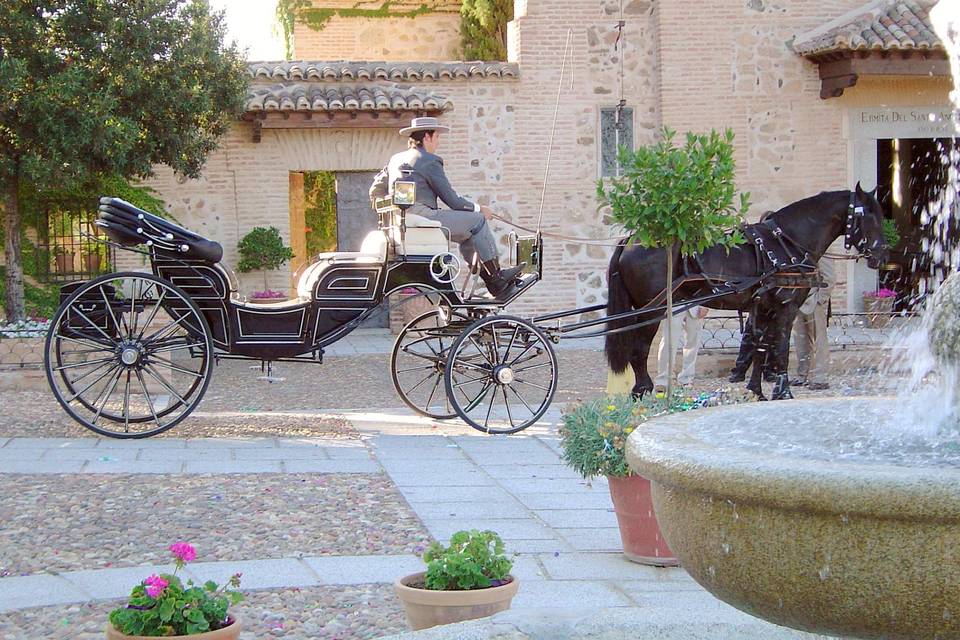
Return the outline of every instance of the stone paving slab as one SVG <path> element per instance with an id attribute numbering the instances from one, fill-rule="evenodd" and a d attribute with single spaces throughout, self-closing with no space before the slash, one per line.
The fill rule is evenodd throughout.
<path id="1" fill-rule="evenodd" d="M 644 565 L 627 560 L 621 552 L 615 553 L 564 553 L 556 555 L 548 554 L 537 556 L 552 580 L 575 580 L 579 579 L 616 581 L 623 584 L 630 583 L 634 589 L 641 590 L 647 585 L 653 583 L 666 583 L 678 588 L 684 585 L 696 584 L 682 568 L 661 568 Z"/>
<path id="2" fill-rule="evenodd" d="M 413 554 L 403 556 L 338 556 L 307 558 L 304 561 L 320 579 L 321 584 L 334 585 L 364 584 L 380 582 L 392 582 L 404 576 L 424 570 L 425 566 L 421 559 Z"/>
<path id="3" fill-rule="evenodd" d="M 41 461 L 6 461 L 0 464 L 0 473 L 11 474 L 50 474 L 79 473 L 85 464 L 83 461 L 66 461 L 45 460 Z"/>
<path id="4" fill-rule="evenodd" d="M 411 487 L 432 487 L 443 488 L 452 486 L 471 487 L 491 487 L 496 484 L 492 478 L 476 467 L 472 469 L 458 472 L 435 471 L 433 464 L 428 468 L 421 467 L 420 471 L 396 472 L 388 469 L 391 478 L 400 488 Z"/>
<path id="5" fill-rule="evenodd" d="M 420 517 L 430 534 L 440 541 L 448 540 L 453 533 L 466 529 L 489 530 L 495 531 L 505 540 L 511 539 L 524 540 L 556 540 L 557 538 L 550 529 L 535 521 L 527 519 L 458 519 Z"/>
<path id="6" fill-rule="evenodd" d="M 288 473 L 377 473 L 383 471 L 374 461 L 370 460 L 339 459 L 337 460 L 287 460 L 283 462 L 284 471 Z"/>
<path id="7" fill-rule="evenodd" d="M 591 529 L 597 527 L 618 527 L 616 516 L 611 505 L 611 509 L 553 510 L 534 510 L 535 515 L 550 527 L 561 528 L 582 528 Z"/>
<path id="8" fill-rule="evenodd" d="M 522 503 L 528 508 L 534 510 L 560 510 L 605 509 L 611 507 L 611 500 L 607 490 L 589 490 L 584 487 L 581 492 L 570 494 L 555 493 L 549 494 L 523 494 Z"/>
<path id="9" fill-rule="evenodd" d="M 184 462 L 177 460 L 160 460 L 147 462 L 131 460 L 118 460 L 108 456 L 107 459 L 97 459 L 89 461 L 82 468 L 82 473 L 95 474 L 177 474 L 183 472 Z"/>
<path id="10" fill-rule="evenodd" d="M 468 520 L 473 519 L 501 519 L 520 518 L 524 519 L 529 518 L 529 511 L 518 502 L 508 503 L 495 503 L 487 504 L 479 502 L 434 502 L 418 504 L 416 512 L 421 519 L 430 518 L 442 518 Z"/>
<path id="11" fill-rule="evenodd" d="M 85 570 L 68 572 L 60 575 L 95 600 L 103 600 L 128 597 L 133 587 L 152 574 L 173 573 L 175 567 L 171 565 L 143 565 L 143 566 L 116 568 L 108 570 Z M 185 583 L 189 578 L 198 584 L 198 577 L 188 567 L 176 573 Z M 210 579 L 204 576 L 203 580 Z"/>
<path id="12" fill-rule="evenodd" d="M 201 576 L 204 581 L 211 580 L 220 585 L 225 584 L 237 572 L 242 573 L 241 583 L 244 589 L 265 589 L 283 587 L 303 587 L 320 585 L 321 579 L 304 560 L 291 558 L 280 559 L 212 562 L 191 564 L 191 568 L 194 574 Z"/>
<path id="13" fill-rule="evenodd" d="M 557 534 L 575 549 L 581 551 L 619 551 L 622 547 L 619 528 L 615 527 L 587 529 L 579 528 L 574 529 L 562 528 L 553 529 Z"/>
<path id="14" fill-rule="evenodd" d="M 487 503 L 492 502 L 515 503 L 516 499 L 505 491 L 496 487 L 464 487 L 454 486 L 445 488 L 439 493 L 436 487 L 410 487 L 402 488 L 402 493 L 411 505 L 415 503 L 431 503 L 439 501 L 470 502 L 476 502 Z"/>
<path id="15" fill-rule="evenodd" d="M 513 464 L 505 465 L 485 464 L 484 469 L 492 476 L 499 479 L 566 479 L 577 480 L 582 477 L 559 460 L 556 464 L 534 464 L 521 466 Z"/>
<path id="16" fill-rule="evenodd" d="M 56 575 L 39 574 L 34 575 L 5 578 L 0 578 L 0 612 L 41 605 L 51 605 L 85 601 L 90 599 L 90 595 L 74 584 Z"/>
<path id="17" fill-rule="evenodd" d="M 522 585 L 512 603 L 512 609 L 537 608 L 602 608 L 622 606 L 631 606 L 633 603 L 626 595 L 607 583 L 591 581 L 558 581 L 545 580 L 541 581 L 530 581 Z"/>

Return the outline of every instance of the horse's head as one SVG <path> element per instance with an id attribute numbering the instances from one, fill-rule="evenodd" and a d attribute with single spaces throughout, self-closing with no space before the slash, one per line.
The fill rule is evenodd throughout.
<path id="1" fill-rule="evenodd" d="M 868 266 L 873 269 L 877 269 L 888 260 L 889 252 L 882 229 L 883 214 L 880 204 L 876 197 L 876 189 L 870 192 L 863 191 L 859 181 L 852 195 L 845 228 L 845 244 L 847 248 L 854 247 L 867 258 Z"/>

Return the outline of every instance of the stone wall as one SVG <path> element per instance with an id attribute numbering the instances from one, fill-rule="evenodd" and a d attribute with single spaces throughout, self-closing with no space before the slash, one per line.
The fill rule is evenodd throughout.
<path id="1" fill-rule="evenodd" d="M 459 59 L 460 36 L 459 0 L 436 0 L 429 2 L 417 1 L 390 2 L 390 12 L 402 13 L 416 10 L 424 4 L 432 11 L 413 17 L 382 17 L 370 18 L 333 16 L 319 31 L 304 24 L 296 24 L 294 32 L 294 57 L 298 59 L 324 60 L 446 61 Z M 351 9 L 355 8 L 376 9 L 385 4 L 380 0 L 358 3 L 354 0 L 314 0 L 314 7 Z"/>

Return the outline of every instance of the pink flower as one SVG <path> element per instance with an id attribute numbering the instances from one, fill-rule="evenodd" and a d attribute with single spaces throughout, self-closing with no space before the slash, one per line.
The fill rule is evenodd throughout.
<path id="1" fill-rule="evenodd" d="M 148 596 L 154 599 L 158 597 L 169 584 L 166 580 L 154 574 L 145 579 L 143 583 L 146 587 L 146 592 Z"/>
<path id="2" fill-rule="evenodd" d="M 196 552 L 194 547 L 188 543 L 182 542 L 178 542 L 171 545 L 169 549 L 177 560 L 184 563 L 193 561 L 196 557 Z"/>

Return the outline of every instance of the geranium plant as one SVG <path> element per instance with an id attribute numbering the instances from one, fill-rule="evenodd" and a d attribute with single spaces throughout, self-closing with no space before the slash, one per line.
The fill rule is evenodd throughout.
<path id="1" fill-rule="evenodd" d="M 287 295 L 284 291 L 267 289 L 263 291 L 255 291 L 250 294 L 251 299 L 262 300 L 271 300 L 286 299 Z"/>
<path id="2" fill-rule="evenodd" d="M 435 541 L 425 552 L 423 558 L 428 565 L 424 580 L 426 588 L 432 590 L 472 590 L 499 586 L 507 582 L 513 563 L 504 553 L 504 543 L 494 531 L 457 531 L 451 538 L 449 548 Z"/>
<path id="3" fill-rule="evenodd" d="M 198 634 L 223 628 L 234 623 L 234 619 L 228 616 L 228 607 L 243 600 L 242 594 L 234 589 L 239 588 L 241 573 L 234 574 L 225 585 L 219 586 L 211 580 L 199 586 L 188 580 L 185 585 L 176 573 L 196 558 L 196 551 L 191 544 L 178 542 L 168 547 L 174 557 L 175 569 L 172 574 L 150 575 L 133 588 L 128 604 L 112 611 L 109 616 L 110 625 L 123 634 L 156 637 Z"/>

